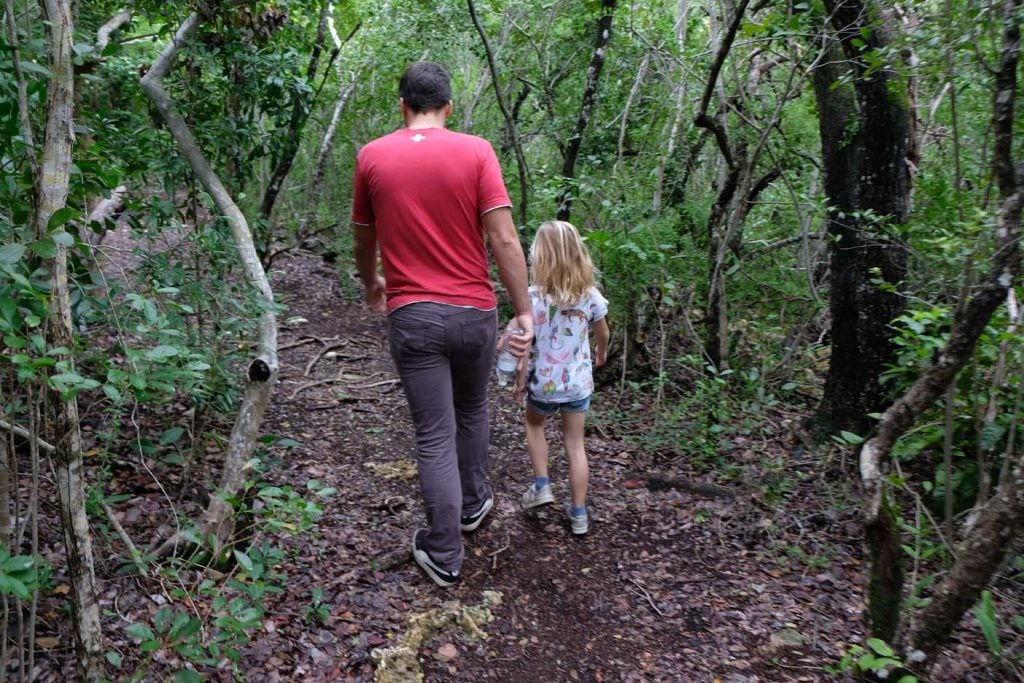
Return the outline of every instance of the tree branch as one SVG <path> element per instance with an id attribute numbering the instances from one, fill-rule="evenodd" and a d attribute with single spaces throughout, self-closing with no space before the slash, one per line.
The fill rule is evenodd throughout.
<path id="1" fill-rule="evenodd" d="M 122 9 L 98 29 L 96 42 L 93 48 L 93 54 L 98 58 L 102 56 L 102 53 L 109 43 L 111 35 L 129 21 L 133 15 L 134 9 L 132 4 Z"/>
<path id="2" fill-rule="evenodd" d="M 477 15 L 473 0 L 467 0 L 467 6 L 473 23 L 481 39 L 485 52 L 497 103 L 506 123 L 507 131 L 515 152 L 518 168 L 520 187 L 520 202 L 519 211 L 521 224 L 525 224 L 527 219 L 528 191 L 528 171 L 515 119 L 510 112 L 501 89 L 493 52 L 485 31 Z"/>
<path id="3" fill-rule="evenodd" d="M 8 39 L 12 53 L 12 60 L 17 87 L 19 115 L 19 124 L 23 142 L 27 150 L 26 156 L 34 177 L 38 174 L 38 165 L 35 154 L 35 147 L 28 103 L 27 85 L 21 65 L 19 45 L 13 0 L 5 0 L 5 13 L 7 21 Z"/>
<path id="4" fill-rule="evenodd" d="M 698 126 L 702 125 L 699 120 L 707 118 L 707 110 L 718 79 L 719 74 L 724 64 L 724 61 L 730 50 L 748 4 L 750 0 L 741 0 L 728 29 L 725 37 L 712 64 L 707 81 L 698 109 L 698 113 L 695 121 Z"/>

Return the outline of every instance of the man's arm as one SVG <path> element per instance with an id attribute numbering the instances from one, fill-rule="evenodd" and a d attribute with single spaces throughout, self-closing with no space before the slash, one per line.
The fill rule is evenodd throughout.
<path id="1" fill-rule="evenodd" d="M 353 241 L 353 251 L 357 269 L 365 289 L 364 298 L 369 308 L 375 312 L 382 313 L 386 311 L 385 286 L 385 280 L 379 273 L 377 269 L 377 233 L 374 225 L 364 225 L 352 223 Z"/>
<path id="2" fill-rule="evenodd" d="M 525 333 L 511 337 L 509 346 L 515 356 L 522 358 L 528 356 L 533 337 L 533 320 L 528 291 L 528 273 L 526 261 L 510 209 L 505 207 L 488 211 L 482 218 L 494 258 L 497 265 L 499 278 L 508 292 L 515 314 L 517 325 Z"/>

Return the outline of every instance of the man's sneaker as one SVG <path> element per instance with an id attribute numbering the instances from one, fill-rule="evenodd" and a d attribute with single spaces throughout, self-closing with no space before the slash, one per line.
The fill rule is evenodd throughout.
<path id="1" fill-rule="evenodd" d="M 588 515 L 585 511 L 582 516 L 576 516 L 571 513 L 571 504 L 566 504 L 565 509 L 565 514 L 570 524 L 572 534 L 577 536 L 587 534 L 589 529 L 589 520 Z"/>
<path id="2" fill-rule="evenodd" d="M 450 587 L 458 583 L 460 578 L 458 571 L 452 572 L 444 569 L 437 565 L 426 550 L 420 546 L 420 541 L 421 535 L 426 533 L 428 529 L 422 528 L 414 532 L 412 542 L 412 555 L 414 560 L 437 585 L 444 588 Z"/>
<path id="3" fill-rule="evenodd" d="M 537 490 L 535 484 L 531 484 L 522 497 L 522 508 L 526 510 L 543 505 L 552 503 L 554 499 L 549 483 Z"/>
<path id="4" fill-rule="evenodd" d="M 480 508 L 476 512 L 469 516 L 461 517 L 461 530 L 464 532 L 470 532 L 474 531 L 479 527 L 493 507 L 494 503 L 493 496 L 488 496 L 481 504 Z"/>

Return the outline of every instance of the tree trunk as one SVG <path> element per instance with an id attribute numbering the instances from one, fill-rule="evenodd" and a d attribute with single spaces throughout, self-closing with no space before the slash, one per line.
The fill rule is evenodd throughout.
<path id="1" fill-rule="evenodd" d="M 74 396 L 65 400 L 54 391 L 51 402 L 54 455 L 60 510 L 68 563 L 75 633 L 78 652 L 78 672 L 84 681 L 100 681 L 103 677 L 102 636 L 96 590 L 92 546 L 85 504 L 85 487 L 83 475 L 83 453 L 77 402 Z M 74 83 L 72 46 L 73 28 L 69 3 L 65 0 L 45 0 L 43 7 L 47 26 L 50 78 L 42 162 L 36 190 L 36 236 L 46 236 L 52 215 L 66 205 L 72 164 Z M 48 312 L 47 339 L 50 348 L 73 349 L 71 308 L 67 264 L 67 246 L 57 240 L 55 257 L 51 266 L 51 298 Z M 73 357 L 68 351 L 55 357 L 72 371 Z"/>
<path id="2" fill-rule="evenodd" d="M 309 199 L 307 210 L 300 223 L 297 234 L 301 237 L 306 237 L 308 226 L 314 220 L 317 209 L 317 205 L 323 186 L 327 164 L 333 147 L 333 143 L 344 107 L 355 88 L 358 79 L 355 75 L 352 80 L 346 88 L 340 92 L 333 109 L 331 119 L 322 139 L 314 166 L 314 170 L 308 193 Z"/>
<path id="3" fill-rule="evenodd" d="M 178 52 L 199 25 L 198 15 L 192 14 L 181 26 L 171 41 L 141 81 L 142 88 L 155 104 L 191 168 L 228 223 L 249 283 L 262 299 L 263 309 L 258 327 L 258 353 L 248 366 L 246 387 L 229 441 L 220 482 L 203 517 L 200 538 L 211 545 L 214 554 L 217 558 L 234 535 L 234 511 L 229 501 L 241 489 L 259 431 L 260 424 L 278 374 L 277 331 L 273 294 L 255 248 L 248 223 L 199 148 L 187 124 L 177 111 L 163 85 L 163 79 L 172 66 Z M 156 552 L 159 557 L 173 550 L 183 538 L 175 536 L 162 545 Z"/>
<path id="4" fill-rule="evenodd" d="M 562 176 L 567 181 L 558 200 L 557 219 L 567 221 L 570 217 L 572 201 L 572 191 L 568 182 L 575 178 L 575 165 L 582 142 L 582 138 L 590 119 L 605 58 L 605 51 L 610 40 L 613 15 L 618 0 L 602 0 L 602 15 L 597 23 L 597 32 L 580 108 L 575 125 L 566 145 L 563 158 Z"/>
<path id="5" fill-rule="evenodd" d="M 840 86 L 828 92 L 822 89 L 823 82 L 837 83 L 834 64 L 822 65 L 816 77 L 829 212 L 828 227 L 834 239 L 831 260 L 830 310 L 832 321 L 831 340 L 832 354 L 824 395 L 816 417 L 819 434 L 825 435 L 844 430 L 865 435 L 872 426 L 869 414 L 879 412 L 888 401 L 878 379 L 892 358 L 889 324 L 903 311 L 903 298 L 895 290 L 906 274 L 906 245 L 890 229 L 907 221 L 909 182 L 906 157 L 909 118 L 903 84 L 897 74 L 885 68 L 868 72 L 862 54 L 866 51 L 887 50 L 889 40 L 877 7 L 869 0 L 826 0 L 826 6 L 846 55 L 846 68 L 854 70 L 855 109 L 848 89 Z M 852 128 L 856 130 L 852 141 L 846 142 Z"/>

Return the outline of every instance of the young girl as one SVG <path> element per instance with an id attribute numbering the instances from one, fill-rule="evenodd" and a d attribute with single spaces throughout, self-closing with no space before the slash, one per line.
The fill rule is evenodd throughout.
<path id="1" fill-rule="evenodd" d="M 572 502 L 565 508 L 573 535 L 587 534 L 589 527 L 586 500 L 589 473 L 584 444 L 584 425 L 593 385 L 589 332 L 592 326 L 595 350 L 593 365 L 600 367 L 606 360 L 609 332 L 606 316 L 608 303 L 594 285 L 594 270 L 588 251 L 575 227 L 565 221 L 549 221 L 539 227 L 530 250 L 532 284 L 529 290 L 534 322 L 534 343 L 528 369 L 521 367 L 514 389 L 516 401 L 526 396 L 526 427 L 527 445 L 535 479 L 521 499 L 524 510 L 554 502 L 548 476 L 548 446 L 544 432 L 545 418 L 561 412 L 563 444 L 569 461 L 569 483 Z"/>

